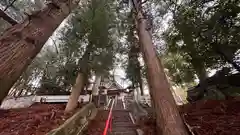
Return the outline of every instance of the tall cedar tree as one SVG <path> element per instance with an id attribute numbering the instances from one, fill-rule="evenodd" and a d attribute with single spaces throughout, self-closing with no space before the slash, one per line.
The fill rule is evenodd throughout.
<path id="1" fill-rule="evenodd" d="M 140 47 L 147 69 L 147 77 L 150 90 L 150 93 L 153 100 L 157 119 L 157 126 L 159 127 L 160 131 L 158 131 L 158 134 L 167 135 L 186 135 L 188 134 L 184 124 L 178 111 L 177 107 L 170 89 L 170 86 L 164 72 L 164 69 L 156 54 L 156 51 L 153 45 L 152 40 L 151 31 L 148 29 L 147 24 L 149 20 L 147 20 L 146 16 L 143 15 L 142 5 L 142 1 L 140 0 L 132 0 L 134 12 L 135 12 L 135 19 L 137 27 L 139 40 L 140 42 Z"/>
<path id="2" fill-rule="evenodd" d="M 10 89 L 16 81 L 25 70 L 35 57 L 40 51 L 44 44 L 52 34 L 54 31 L 69 14 L 72 9 L 77 5 L 78 1 L 70 0 L 60 0 L 55 3 L 51 3 L 47 5 L 47 7 L 40 11 L 29 16 L 28 20 L 26 20 L 22 23 L 14 26 L 5 32 L 0 39 L 0 98 L 0 104 L 7 95 Z"/>

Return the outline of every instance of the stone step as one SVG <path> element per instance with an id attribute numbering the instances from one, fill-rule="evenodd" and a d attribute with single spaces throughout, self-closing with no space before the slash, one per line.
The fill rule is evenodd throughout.
<path id="1" fill-rule="evenodd" d="M 122 100 L 118 100 L 116 105 L 114 106 L 112 114 L 112 132 L 108 135 L 137 135 L 136 130 L 136 125 L 133 124 L 129 115 L 130 110 L 124 110 Z"/>
<path id="2" fill-rule="evenodd" d="M 110 132 L 110 135 L 137 135 L 136 131 L 134 130 L 129 130 L 127 131 L 128 130 L 123 131 L 125 130 L 121 131 L 113 130 Z"/>
<path id="3" fill-rule="evenodd" d="M 118 128 L 119 126 L 119 128 L 123 127 L 124 128 L 131 128 L 135 129 L 137 127 L 135 125 L 125 124 L 113 124 L 112 127 L 114 128 Z"/>
<path id="4" fill-rule="evenodd" d="M 133 131 L 134 132 L 113 132 L 108 135 L 137 135 L 137 133 Z"/>

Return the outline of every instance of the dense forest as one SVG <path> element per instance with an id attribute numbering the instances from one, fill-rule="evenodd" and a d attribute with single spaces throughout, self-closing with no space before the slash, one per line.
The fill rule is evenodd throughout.
<path id="1" fill-rule="evenodd" d="M 46 94 L 55 95 L 63 95 L 70 94 L 70 98 L 66 107 L 66 111 L 73 111 L 77 106 L 77 100 L 80 94 L 86 90 L 90 84 L 94 84 L 92 92 L 93 96 L 98 96 L 99 78 L 107 78 L 116 82 L 116 69 L 126 72 L 120 78 L 129 84 L 128 88 L 135 88 L 140 90 L 143 96 L 147 85 L 156 110 L 161 114 L 156 116 L 158 120 L 165 121 L 165 124 L 174 127 L 182 133 L 186 132 L 175 108 L 175 104 L 171 93 L 173 87 L 188 93 L 186 99 L 191 102 L 203 99 L 226 99 L 233 96 L 238 96 L 240 92 L 238 83 L 240 67 L 239 60 L 240 18 L 240 0 L 164 0 L 160 1 L 154 0 L 141 1 L 137 0 L 124 1 L 108 0 L 75 1 L 71 0 L 52 1 L 38 0 L 2 0 L 0 4 L 1 13 L 0 28 L 1 37 L 0 42 L 0 102 L 7 96 L 42 95 Z M 177 124 L 172 124 L 167 113 L 173 114 Z M 160 109 L 163 105 L 167 109 Z"/>

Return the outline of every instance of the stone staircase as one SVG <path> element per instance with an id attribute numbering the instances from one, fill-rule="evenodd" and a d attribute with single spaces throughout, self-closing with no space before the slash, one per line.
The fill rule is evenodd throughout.
<path id="1" fill-rule="evenodd" d="M 123 101 L 118 99 L 113 109 L 112 124 L 112 132 L 111 130 L 110 135 L 137 135 L 136 130 L 136 125 L 134 124 L 133 123 L 130 116 L 130 111 L 128 110 L 124 110 L 123 103 Z"/>
<path id="2" fill-rule="evenodd" d="M 124 102 L 126 106 L 127 109 L 131 109 L 131 105 L 133 102 L 134 97 L 133 92 L 129 94 L 126 94 L 124 97 Z"/>

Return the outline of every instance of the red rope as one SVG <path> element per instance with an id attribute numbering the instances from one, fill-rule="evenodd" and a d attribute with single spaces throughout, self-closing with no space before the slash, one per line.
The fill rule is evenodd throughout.
<path id="1" fill-rule="evenodd" d="M 108 128 L 112 128 L 111 127 L 111 123 L 112 115 L 112 111 L 115 100 L 113 100 L 109 113 L 108 118 L 106 122 L 105 128 L 103 134 L 103 135 L 107 135 Z M 110 129 L 110 130 L 111 130 L 112 129 Z"/>

